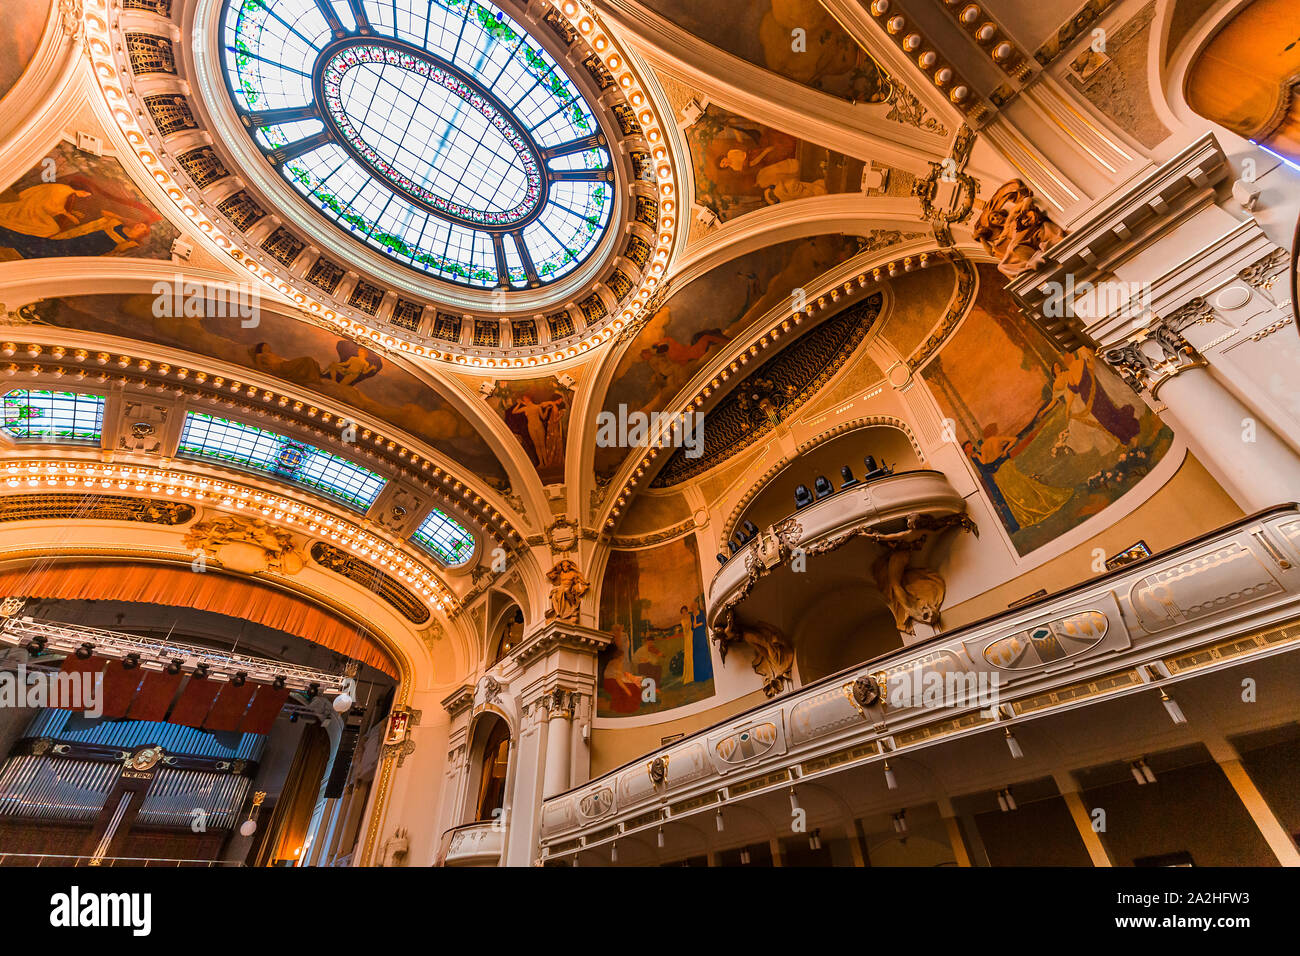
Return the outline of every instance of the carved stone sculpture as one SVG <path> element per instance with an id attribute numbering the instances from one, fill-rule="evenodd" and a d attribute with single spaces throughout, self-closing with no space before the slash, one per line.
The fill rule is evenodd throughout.
<path id="1" fill-rule="evenodd" d="M 223 515 L 193 525 L 183 539 L 183 544 L 188 548 L 200 551 L 229 569 L 250 574 L 268 570 L 295 575 L 304 567 L 304 557 L 296 546 L 290 533 L 259 519 Z"/>
<path id="2" fill-rule="evenodd" d="M 547 574 L 547 578 L 552 584 L 550 599 L 551 607 L 547 615 L 558 621 L 578 623 L 582 597 L 590 590 L 590 585 L 572 559 L 564 558 L 557 562 Z"/>
<path id="3" fill-rule="evenodd" d="M 767 697 L 775 697 L 786 689 L 793 681 L 791 674 L 794 661 L 794 651 L 790 642 L 780 630 L 766 623 L 747 624 L 733 616 L 719 644 L 720 653 L 724 661 L 727 649 L 732 645 L 742 642 L 752 650 L 754 657 L 752 668 L 763 680 L 763 688 Z"/>
<path id="4" fill-rule="evenodd" d="M 874 582 L 890 609 L 900 633 L 913 634 L 916 621 L 933 626 L 939 623 L 939 613 L 946 591 L 946 585 L 941 575 L 930 569 L 909 566 L 913 553 L 922 550 L 930 533 L 954 527 L 975 531 L 974 523 L 965 515 L 937 519 L 921 514 L 908 515 L 906 527 L 900 531 L 888 533 L 867 532 L 867 536 L 883 547 L 886 551 L 873 562 L 871 571 Z"/>
<path id="5" fill-rule="evenodd" d="M 998 270 L 1009 279 L 1037 266 L 1043 260 L 1047 249 L 1065 236 L 1065 231 L 1055 223 L 1035 200 L 1032 190 L 1021 179 L 1011 179 L 998 188 L 985 206 L 975 223 L 973 235 L 989 254 L 999 258 Z"/>

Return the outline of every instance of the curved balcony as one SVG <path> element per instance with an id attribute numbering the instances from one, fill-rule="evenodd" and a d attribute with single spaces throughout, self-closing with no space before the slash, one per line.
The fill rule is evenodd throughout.
<path id="1" fill-rule="evenodd" d="M 505 827 L 494 821 L 481 821 L 453 828 L 445 832 L 442 840 L 443 848 L 440 858 L 441 865 L 450 867 L 457 866 L 499 866 L 504 848 Z"/>
<path id="2" fill-rule="evenodd" d="M 809 800 L 819 780 L 877 812 L 897 806 L 893 783 L 885 783 L 886 760 L 967 767 L 995 758 L 1010 769 L 1025 754 L 1008 743 L 1014 731 L 1035 737 L 1042 748 L 1065 733 L 1094 734 L 1093 706 L 1131 698 L 1125 719 L 1166 741 L 1166 709 L 1175 725 L 1187 721 L 1172 700 L 1209 674 L 1230 674 L 1228 698 L 1241 680 L 1232 669 L 1251 662 L 1247 675 L 1282 670 L 1285 655 L 1300 655 L 1300 506 L 1287 504 L 1247 517 L 1208 534 L 997 614 L 847 668 L 677 739 L 589 782 L 543 801 L 540 841 L 544 858 L 568 859 L 582 853 L 584 865 L 611 859 L 610 844 L 618 841 L 625 862 L 656 861 L 656 834 L 681 822 L 696 834 L 710 832 L 725 807 L 726 841 L 740 833 L 746 819 L 778 820 L 789 813 L 791 787 L 798 783 Z M 733 813 L 741 804 L 759 811 L 758 816 Z"/>
<path id="3" fill-rule="evenodd" d="M 723 615 L 743 602 L 754 601 L 761 604 L 766 588 L 762 578 L 788 565 L 796 548 L 808 555 L 829 552 L 866 532 L 889 532 L 903 527 L 908 516 L 917 515 L 936 520 L 951 519 L 965 513 L 966 503 L 941 472 L 929 470 L 916 470 L 882 477 L 835 491 L 803 507 L 768 528 L 762 529 L 727 559 L 715 575 L 708 590 L 707 621 L 715 630 L 725 625 Z M 804 576 L 785 574 L 774 588 L 787 595 L 801 586 Z"/>

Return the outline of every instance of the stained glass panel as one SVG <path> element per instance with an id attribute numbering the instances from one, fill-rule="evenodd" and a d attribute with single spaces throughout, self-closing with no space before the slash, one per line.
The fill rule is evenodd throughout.
<path id="1" fill-rule="evenodd" d="M 369 22 L 363 32 L 344 0 L 228 0 L 223 23 L 225 71 L 233 100 L 241 112 L 252 115 L 253 138 L 289 182 L 328 219 L 366 245 L 410 267 L 453 282 L 481 287 L 551 283 L 574 270 L 599 247 L 612 215 L 611 156 L 603 147 L 565 145 L 601 131 L 593 112 L 564 70 L 518 23 L 487 0 L 366 0 L 360 6 Z M 507 276 L 499 275 L 491 233 L 507 233 Z M 341 39 L 332 33 L 321 5 L 335 13 L 345 32 Z M 517 237 L 527 248 L 526 258 L 512 246 Z"/>

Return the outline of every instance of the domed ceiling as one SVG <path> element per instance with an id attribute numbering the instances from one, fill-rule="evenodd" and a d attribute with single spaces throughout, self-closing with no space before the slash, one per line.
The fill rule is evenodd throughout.
<path id="1" fill-rule="evenodd" d="M 603 240 L 612 215 L 614 171 L 601 123 L 563 68 L 514 21 L 490 3 L 434 3 L 406 15 L 389 36 L 378 35 L 350 11 L 305 0 L 226 0 L 222 30 L 225 76 L 242 123 L 275 169 L 330 220 L 357 240 L 404 265 L 443 280 L 478 288 L 526 288 L 554 283 L 587 261 Z"/>

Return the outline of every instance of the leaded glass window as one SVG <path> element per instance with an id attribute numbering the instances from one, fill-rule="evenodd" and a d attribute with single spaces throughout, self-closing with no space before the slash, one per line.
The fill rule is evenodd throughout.
<path id="1" fill-rule="evenodd" d="M 445 564 L 453 567 L 465 564 L 473 554 L 474 546 L 474 538 L 471 532 L 440 510 L 435 509 L 425 519 L 412 535 L 412 540 L 436 556 Z"/>
<path id="2" fill-rule="evenodd" d="M 227 0 L 223 21 L 223 57 L 229 91 L 259 147 L 290 184 L 336 226 L 386 256 L 435 277 L 474 287 L 532 287 L 555 281 L 576 269 L 600 244 L 612 216 L 614 172 L 608 147 L 594 112 L 557 61 L 513 19 L 485 0 Z"/>
<path id="3" fill-rule="evenodd" d="M 105 397 L 100 395 L 44 390 L 12 389 L 3 396 L 3 418 L 0 427 L 15 441 L 79 442 L 99 443 L 102 433 Z"/>
<path id="4" fill-rule="evenodd" d="M 187 415 L 178 450 L 182 454 L 220 461 L 227 464 L 260 471 L 311 488 L 363 511 L 368 509 L 384 486 L 384 478 L 350 461 L 308 444 L 268 430 L 192 411 Z"/>

